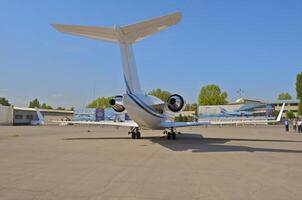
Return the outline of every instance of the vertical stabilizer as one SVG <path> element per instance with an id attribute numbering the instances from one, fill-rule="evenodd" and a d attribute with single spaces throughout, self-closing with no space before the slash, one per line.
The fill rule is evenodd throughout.
<path id="1" fill-rule="evenodd" d="M 43 125 L 44 123 L 44 118 L 42 114 L 38 108 L 36 106 L 36 112 L 38 117 L 38 121 L 39 125 Z"/>
<path id="2" fill-rule="evenodd" d="M 121 43 L 119 43 L 120 47 L 122 61 L 124 76 L 124 80 L 126 85 L 126 89 L 128 93 L 132 93 L 141 94 L 142 92 L 138 75 L 136 65 L 134 56 L 132 46 L 131 44 Z"/>

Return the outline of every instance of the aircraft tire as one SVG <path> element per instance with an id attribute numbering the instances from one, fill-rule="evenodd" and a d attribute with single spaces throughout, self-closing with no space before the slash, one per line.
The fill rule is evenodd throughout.
<path id="1" fill-rule="evenodd" d="M 141 139 L 141 133 L 138 131 L 136 134 L 136 139 Z"/>
<path id="2" fill-rule="evenodd" d="M 175 140 L 176 138 L 176 133 L 174 133 L 176 132 L 172 133 L 172 139 Z"/>

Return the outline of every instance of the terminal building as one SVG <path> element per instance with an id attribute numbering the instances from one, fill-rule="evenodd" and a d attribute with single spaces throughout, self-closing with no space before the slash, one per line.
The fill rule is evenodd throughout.
<path id="1" fill-rule="evenodd" d="M 29 108 L 10 106 L 4 106 L 0 105 L 0 125 L 30 125 L 32 120 L 33 121 L 38 119 L 36 111 L 34 108 Z M 41 109 L 39 109 L 43 116 L 46 124 L 50 124 L 53 120 L 60 120 L 68 118 L 68 119 L 72 119 L 73 117 L 73 111 L 65 110 L 42 109 Z"/>
<path id="2" fill-rule="evenodd" d="M 283 103 L 285 103 L 285 109 L 284 107 L 283 117 L 285 117 L 287 112 L 289 111 L 293 112 L 298 117 L 298 108 L 299 100 L 287 100 L 265 101 L 257 100 L 253 99 L 241 98 L 233 102 L 226 105 L 204 105 L 198 107 L 198 114 L 200 118 L 217 117 L 258 117 L 258 118 L 262 117 L 271 118 L 275 117 L 273 113 L 279 112 L 281 108 Z"/>

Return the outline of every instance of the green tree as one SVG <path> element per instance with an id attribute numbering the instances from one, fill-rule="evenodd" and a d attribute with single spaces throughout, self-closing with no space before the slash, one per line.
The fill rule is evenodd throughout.
<path id="1" fill-rule="evenodd" d="M 155 89 L 149 92 L 148 94 L 159 98 L 160 99 L 164 101 L 167 101 L 168 99 L 172 94 L 170 92 L 159 89 L 161 88 L 156 88 L 158 89 Z"/>
<path id="2" fill-rule="evenodd" d="M 282 93 L 278 95 L 278 100 L 291 100 L 292 98 L 292 97 L 289 93 L 285 92 L 287 93 Z"/>
<path id="3" fill-rule="evenodd" d="M 58 107 L 55 109 L 60 110 L 67 110 L 63 107 Z"/>
<path id="4" fill-rule="evenodd" d="M 289 119 L 291 119 L 295 118 L 295 116 L 293 112 L 291 111 L 287 111 L 286 113 L 286 117 Z"/>
<path id="5" fill-rule="evenodd" d="M 88 108 L 107 108 L 111 107 L 110 103 L 109 102 L 111 98 L 112 100 L 112 97 L 100 97 L 94 100 L 85 107 Z"/>
<path id="6" fill-rule="evenodd" d="M 274 110 L 273 113 L 273 115 L 276 119 L 279 114 L 279 111 L 278 110 Z"/>
<path id="7" fill-rule="evenodd" d="M 298 108 L 298 111 L 299 115 L 302 115 L 302 72 L 298 74 L 297 73 L 296 84 L 297 100 L 298 99 L 300 100 Z"/>
<path id="8" fill-rule="evenodd" d="M 297 95 L 297 99 L 302 99 L 302 72 L 298 74 L 297 73 L 296 84 L 296 89 Z"/>
<path id="9" fill-rule="evenodd" d="M 199 105 L 222 105 L 227 104 L 227 92 L 223 92 L 222 94 L 221 90 L 218 85 L 212 84 L 211 85 L 207 85 L 201 88 L 198 100 Z"/>
<path id="10" fill-rule="evenodd" d="M 39 101 L 37 98 L 35 99 L 31 101 L 30 100 L 29 107 L 30 108 L 37 108 L 35 107 L 39 108 L 41 107 L 39 106 L 41 106 Z"/>
<path id="11" fill-rule="evenodd" d="M 53 109 L 51 106 L 44 103 L 39 107 L 42 109 Z"/>
<path id="12" fill-rule="evenodd" d="M 195 118 L 193 116 L 187 115 L 189 116 L 183 115 L 179 114 L 181 115 L 175 117 L 174 120 L 177 122 L 191 122 L 195 121 Z"/>
<path id="13" fill-rule="evenodd" d="M 302 99 L 301 97 L 298 107 L 298 113 L 301 117 L 302 115 Z"/>
<path id="14" fill-rule="evenodd" d="M 4 106 L 10 106 L 11 105 L 8 100 L 4 97 L 0 97 L 0 104 Z"/>
<path id="15" fill-rule="evenodd" d="M 198 107 L 196 103 L 192 103 L 194 104 L 186 104 L 186 106 L 184 110 L 185 111 L 197 111 L 197 107 Z"/>
<path id="16" fill-rule="evenodd" d="M 179 116 L 175 116 L 174 120 L 177 122 L 182 122 L 183 121 L 183 117 L 182 114 L 177 115 Z"/>

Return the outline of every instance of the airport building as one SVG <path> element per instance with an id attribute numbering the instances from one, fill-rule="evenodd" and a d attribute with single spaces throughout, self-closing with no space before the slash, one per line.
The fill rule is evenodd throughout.
<path id="1" fill-rule="evenodd" d="M 271 104 L 274 105 L 275 110 L 278 111 L 281 109 L 283 103 L 285 103 L 285 106 L 283 116 L 285 116 L 286 112 L 291 111 L 296 115 L 294 116 L 298 116 L 298 110 L 299 100 L 278 100 L 276 101 L 272 101 Z"/>
<path id="2" fill-rule="evenodd" d="M 286 107 L 284 108 L 283 117 L 286 117 L 286 112 L 291 111 L 298 117 L 298 108 L 299 100 L 284 100 L 268 101 L 264 101 L 253 99 L 241 98 L 233 102 L 226 105 L 207 105 L 198 107 L 198 113 L 199 117 L 203 118 L 212 117 L 265 117 L 274 117 L 274 111 L 280 111 L 281 108 L 284 102 Z"/>
<path id="3" fill-rule="evenodd" d="M 10 106 L 4 106 L 0 105 L 0 125 L 30 125 L 31 121 L 37 120 L 38 119 L 36 111 L 34 108 L 29 108 Z M 73 118 L 73 111 L 65 110 L 40 109 L 39 109 L 43 116 L 46 124 L 52 123 L 51 122 L 51 121 L 56 120 L 60 120 L 68 118 L 71 119 Z"/>
<path id="4" fill-rule="evenodd" d="M 0 125 L 12 125 L 13 123 L 13 106 L 6 106 L 0 105 Z"/>

